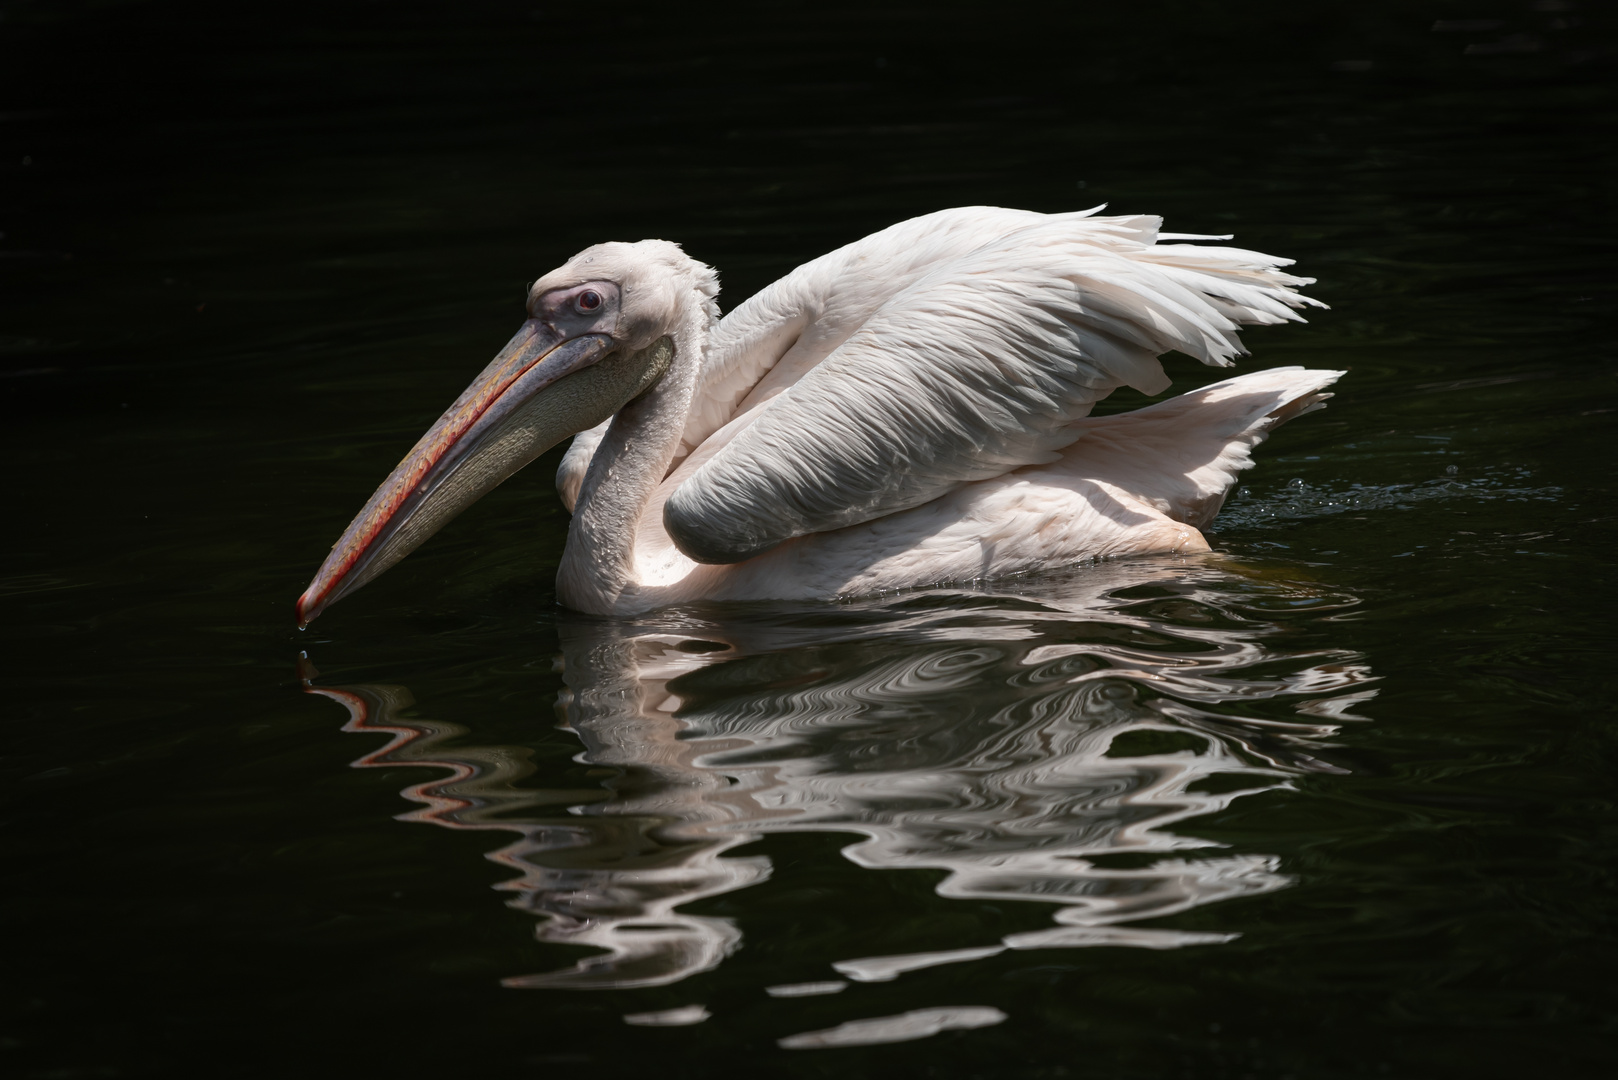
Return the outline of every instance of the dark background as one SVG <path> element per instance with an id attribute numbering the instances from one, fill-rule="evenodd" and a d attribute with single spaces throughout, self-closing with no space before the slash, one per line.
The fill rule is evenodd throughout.
<path id="1" fill-rule="evenodd" d="M 1329 230 L 1339 260 L 1369 241 L 1423 240 L 1425 255 L 1460 265 L 1526 242 L 1567 246 L 1603 235 L 1611 103 L 1610 11 L 1558 3 L 1131 3 L 874 5 L 813 3 L 654 9 L 500 3 L 284 3 L 272 10 L 214 3 L 9 1 L 0 10 L 7 365 L 108 373 L 166 353 L 170 362 L 307 345 L 310 325 L 341 325 L 354 335 L 385 320 L 447 330 L 441 314 L 475 298 L 508 322 L 521 284 L 600 237 L 674 236 L 724 271 L 732 304 L 778 273 L 782 248 L 809 255 L 909 214 L 966 202 L 1067 209 L 1111 199 L 1114 211 L 1163 213 L 1184 229 L 1234 229 L 1260 250 L 1298 226 Z M 1496 227 L 1476 234 L 1448 226 L 1487 213 Z M 50 407 L 62 394 L 28 389 L 30 407 Z M 1463 271 L 1448 288 L 1488 287 Z M 423 305 L 422 272 L 438 275 Z M 1356 284 L 1337 272 L 1327 289 Z"/>
<path id="2" fill-rule="evenodd" d="M 4 796 L 5 1049 L 27 1077 L 279 1075 L 393 1069 L 614 1070 L 693 1075 L 787 1067 L 764 1038 L 738 1046 L 712 1023 L 691 1030 L 710 1056 L 617 1023 L 640 999 L 569 1005 L 567 1024 L 495 983 L 532 939 L 531 919 L 500 920 L 477 844 L 390 821 L 412 770 L 353 773 L 330 706 L 300 695 L 292 663 L 307 648 L 335 678 L 397 680 L 490 739 L 534 740 L 559 683 L 525 667 L 557 651 L 550 574 L 565 531 L 542 463 L 304 636 L 292 629 L 292 602 L 364 495 L 518 324 L 525 284 L 590 242 L 665 236 L 722 270 L 727 308 L 799 262 L 903 217 L 965 203 L 1161 213 L 1175 231 L 1236 233 L 1238 244 L 1295 257 L 1333 311 L 1248 337 L 1256 366 L 1302 363 L 1350 369 L 1330 410 L 1278 435 L 1250 486 L 1268 513 L 1232 517 L 1220 543 L 1243 557 L 1297 558 L 1369 606 L 1360 622 L 1310 626 L 1324 646 L 1360 649 L 1386 682 L 1376 725 L 1344 750 L 1351 774 L 1306 788 L 1316 802 L 1220 824 L 1231 844 L 1259 834 L 1304 884 L 1206 923 L 1246 928 L 1249 951 L 1147 957 L 1123 976 L 1110 949 L 1014 975 L 1049 1023 L 789 1062 L 801 1075 L 1607 1076 L 1614 1031 L 1610 573 L 1615 57 L 1612 5 L 1478 1 L 671 6 L 518 3 L 0 2 L 0 396 L 6 450 Z M 831 837 L 775 851 L 783 878 L 847 873 Z M 553 733 L 541 754 L 559 776 L 578 747 Z M 1367 502 L 1353 522 L 1323 508 L 1345 491 Z M 1176 391 L 1213 377 L 1179 361 Z M 1316 500 L 1279 495 L 1290 476 Z"/>

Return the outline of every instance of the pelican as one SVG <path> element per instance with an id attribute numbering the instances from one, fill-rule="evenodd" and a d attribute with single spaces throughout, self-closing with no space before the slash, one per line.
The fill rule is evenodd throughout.
<path id="1" fill-rule="evenodd" d="M 1291 260 L 1205 243 L 1230 237 L 1161 233 L 1161 218 L 965 207 L 906 220 L 802 265 L 719 319 L 717 273 L 665 240 L 593 245 L 531 285 L 523 326 L 384 481 L 341 536 L 296 606 L 300 626 L 393 565 L 478 498 L 570 435 L 556 484 L 573 517 L 556 579 L 559 601 L 586 614 L 634 614 L 693 600 L 832 599 L 952 582 L 975 581 L 1118 555 L 1209 550 L 1203 534 L 1256 445 L 1279 423 L 1320 407 L 1340 372 L 1283 367 L 1234 378 L 1127 413 L 1091 418 L 1092 405 L 1123 385 L 1154 396 L 1170 386 L 1158 357 L 1172 349 L 1218 367 L 1245 353 L 1237 328 L 1302 320 L 1298 309 L 1321 305 L 1296 291 L 1313 280 L 1284 273 Z"/>

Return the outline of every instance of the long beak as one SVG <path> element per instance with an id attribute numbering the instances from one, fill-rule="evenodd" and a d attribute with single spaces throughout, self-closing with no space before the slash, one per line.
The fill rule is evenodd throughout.
<path id="1" fill-rule="evenodd" d="M 531 318 L 421 439 L 371 497 L 335 545 L 297 604 L 299 626 L 306 626 L 330 604 L 366 584 L 407 555 L 460 512 L 564 438 L 600 423 L 656 381 L 667 368 L 673 349 L 667 337 L 636 353 L 614 352 L 614 342 L 604 334 L 565 339 L 547 325 Z"/>

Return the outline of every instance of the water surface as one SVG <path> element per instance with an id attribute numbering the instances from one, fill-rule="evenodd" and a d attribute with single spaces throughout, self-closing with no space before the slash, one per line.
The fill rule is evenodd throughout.
<path id="1" fill-rule="evenodd" d="M 448 1070 L 516 1073 L 1195 1077 L 1606 1075 L 1614 1065 L 1614 785 L 1610 605 L 1613 114 L 1610 15 L 1565 4 L 1064 5 L 986 21 L 980 9 L 807 5 L 626 23 L 598 12 L 468 0 L 455 5 L 289 5 L 266 18 L 186 3 L 0 4 L 0 356 L 12 498 L 5 538 L 5 911 L 11 939 L 0 1045 L 23 1077 L 163 1076 Z M 723 271 L 727 307 L 805 259 L 912 213 L 978 202 L 1060 211 L 1102 203 L 1296 258 L 1331 309 L 1298 326 L 1252 331 L 1243 370 L 1292 363 L 1348 370 L 1329 409 L 1278 431 L 1215 525 L 1211 557 L 1147 559 L 846 604 L 686 608 L 631 621 L 578 618 L 555 606 L 551 578 L 567 522 L 542 460 L 305 633 L 293 628 L 291 603 L 364 496 L 519 323 L 524 283 L 598 239 L 668 236 Z M 1177 393 L 1218 376 L 1170 357 Z"/>

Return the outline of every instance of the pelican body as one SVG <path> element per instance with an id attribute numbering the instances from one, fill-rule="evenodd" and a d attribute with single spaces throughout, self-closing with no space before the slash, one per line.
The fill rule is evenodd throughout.
<path id="1" fill-rule="evenodd" d="M 575 436 L 557 475 L 558 490 L 573 514 L 556 584 L 562 604 L 592 614 L 632 614 L 699 599 L 829 599 L 1009 574 L 1122 554 L 1207 551 L 1202 534 L 1256 445 L 1279 423 L 1320 406 L 1340 372 L 1281 367 L 1229 380 L 1128 413 L 1091 418 L 1092 406 L 1121 385 L 1155 396 L 1170 385 L 1157 357 L 1173 349 L 1220 367 L 1243 353 L 1238 326 L 1302 321 L 1297 309 L 1321 305 L 1296 291 L 1313 280 L 1284 273 L 1289 260 L 1200 242 L 1230 238 L 1160 233 L 1160 218 L 966 207 L 906 220 L 803 265 L 719 319 L 717 273 L 665 240 L 594 245 L 533 284 L 520 331 L 429 430 L 359 512 L 297 604 L 301 626 L 398 561 L 482 495 L 567 437 Z"/>

